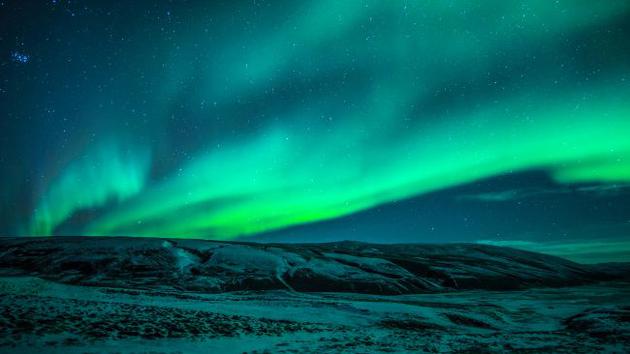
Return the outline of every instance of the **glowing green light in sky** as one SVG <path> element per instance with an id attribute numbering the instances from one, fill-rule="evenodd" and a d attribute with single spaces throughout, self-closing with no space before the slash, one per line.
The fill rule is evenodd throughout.
<path id="1" fill-rule="evenodd" d="M 589 104 L 576 108 L 582 97 L 568 95 L 554 103 L 542 97 L 536 98 L 540 105 L 534 106 L 518 101 L 512 101 L 433 126 L 431 130 L 410 135 L 407 139 L 389 143 L 388 150 L 382 150 L 381 141 L 367 139 L 357 146 L 359 137 L 335 131 L 318 137 L 317 142 L 295 132 L 270 132 L 249 144 L 211 153 L 186 167 L 181 175 L 168 178 L 166 182 L 150 189 L 93 224 L 86 230 L 92 234 L 175 235 L 196 236 L 203 235 L 226 238 L 339 216 L 394 200 L 460 184 L 502 173 L 534 168 L 549 170 L 560 182 L 607 181 L 630 181 L 630 107 L 625 103 L 630 97 L 630 91 L 601 90 L 601 97 L 591 98 Z M 339 146 L 342 141 L 353 141 L 348 147 Z M 506 118 L 506 113 L 527 119 Z"/>
<path id="2" fill-rule="evenodd" d="M 304 2 L 296 14 L 245 36 L 234 35 L 223 43 L 202 34 L 207 18 L 192 19 L 180 36 L 177 47 L 165 46 L 162 53 L 166 63 L 156 71 L 157 82 L 148 101 L 153 103 L 155 127 L 169 119 L 163 108 L 176 97 L 188 94 L 186 82 L 193 82 L 196 89 L 189 100 L 238 106 L 250 96 L 269 95 L 268 105 L 281 108 L 255 132 L 217 145 L 212 140 L 163 177 L 150 179 L 152 143 L 141 149 L 123 149 L 111 144 L 86 152 L 84 157 L 70 164 L 48 188 L 24 233 L 49 234 L 77 211 L 117 201 L 79 230 L 82 234 L 230 238 L 347 215 L 377 205 L 510 172 L 541 168 L 561 183 L 630 181 L 630 69 L 626 60 L 615 61 L 599 53 L 591 53 L 596 64 L 582 63 L 572 56 L 573 42 L 595 32 L 629 11 L 630 3 L 625 1 L 496 1 L 476 2 L 322 1 Z M 279 99 L 272 93 L 282 90 L 295 94 L 290 103 Z M 227 124 L 246 113 L 225 116 Z M 212 58 L 192 66 L 192 58 Z M 203 111 L 208 120 L 217 119 L 213 114 Z M 630 59 L 627 52 L 616 55 Z"/>
<path id="3" fill-rule="evenodd" d="M 63 174 L 50 185 L 46 193 L 41 199 L 35 212 L 28 231 L 32 235 L 50 235 L 55 227 L 71 216 L 75 212 L 83 209 L 102 205 L 113 200 L 121 201 L 141 191 L 145 181 L 149 164 L 149 153 L 143 149 L 125 148 L 112 142 L 108 142 L 88 151 L 86 155 L 75 160 L 64 170 Z"/>

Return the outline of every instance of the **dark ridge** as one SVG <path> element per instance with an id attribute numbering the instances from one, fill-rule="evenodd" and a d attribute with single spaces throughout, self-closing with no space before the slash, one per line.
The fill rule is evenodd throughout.
<path id="1" fill-rule="evenodd" d="M 627 279 L 630 268 L 628 264 L 583 265 L 557 257 L 509 248 L 475 244 L 372 244 L 357 242 L 346 242 L 315 244 L 261 244 L 246 242 L 223 242 L 189 239 L 133 238 L 127 237 L 56 237 L 52 238 L 0 238 L 0 275 L 28 275 L 69 284 L 134 289 L 178 290 L 211 293 L 234 291 L 284 290 L 304 292 L 350 292 L 388 295 L 469 290 L 512 290 L 539 287 L 557 287 L 579 285 L 608 280 Z"/>

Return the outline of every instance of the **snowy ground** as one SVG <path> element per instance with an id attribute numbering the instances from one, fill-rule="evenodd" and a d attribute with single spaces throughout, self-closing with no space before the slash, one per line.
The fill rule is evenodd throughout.
<path id="1" fill-rule="evenodd" d="M 142 352 L 163 353 L 249 353 L 402 352 L 468 352 L 473 353 L 519 351 L 526 352 L 630 352 L 630 283 L 613 282 L 576 287 L 514 291 L 467 291 L 442 294 L 399 295 L 395 296 L 342 293 L 300 293 L 282 290 L 209 294 L 170 290 L 165 291 L 67 285 L 31 277 L 0 277 L 0 351 L 14 353 Z"/>

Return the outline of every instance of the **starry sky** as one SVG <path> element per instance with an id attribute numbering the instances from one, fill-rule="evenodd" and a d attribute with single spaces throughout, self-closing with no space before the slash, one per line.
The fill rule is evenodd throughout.
<path id="1" fill-rule="evenodd" d="M 0 233 L 6 235 L 124 235 L 288 242 L 316 242 L 346 240 L 377 242 L 478 242 L 538 250 L 585 262 L 630 260 L 630 2 L 623 0 L 438 1 L 314 0 L 172 1 L 0 0 Z"/>

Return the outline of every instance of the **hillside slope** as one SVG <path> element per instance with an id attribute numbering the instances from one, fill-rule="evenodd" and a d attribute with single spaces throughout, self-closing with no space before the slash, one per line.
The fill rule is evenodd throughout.
<path id="1" fill-rule="evenodd" d="M 386 245 L 345 242 L 322 244 L 262 244 L 217 242 L 213 241 L 112 237 L 57 237 L 53 238 L 0 238 L 0 275 L 29 275 L 68 284 L 114 287 L 130 289 L 172 289 L 210 293 L 249 290 L 285 290 L 303 292 L 350 292 L 372 294 L 405 294 L 479 289 L 484 290 L 505 290 L 576 285 L 621 278 L 627 275 L 605 267 L 582 265 L 556 257 L 508 248 L 474 244 L 445 244 L 441 245 L 403 244 Z"/>

